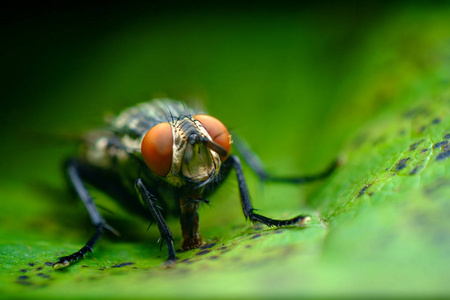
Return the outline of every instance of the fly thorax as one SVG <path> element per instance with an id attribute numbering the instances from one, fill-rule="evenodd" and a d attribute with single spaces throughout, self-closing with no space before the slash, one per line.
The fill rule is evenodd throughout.
<path id="1" fill-rule="evenodd" d="M 198 121 L 185 117 L 185 118 L 171 122 L 173 138 L 173 153 L 171 170 L 165 178 L 171 183 L 179 186 L 183 185 L 187 181 L 192 182 L 201 186 L 207 183 L 217 175 L 220 167 L 220 158 L 218 154 L 206 147 L 202 140 L 206 139 L 212 140 L 208 133 Z"/>

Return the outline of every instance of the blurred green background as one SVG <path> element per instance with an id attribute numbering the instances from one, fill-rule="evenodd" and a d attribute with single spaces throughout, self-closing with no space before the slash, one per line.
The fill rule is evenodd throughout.
<path id="1" fill-rule="evenodd" d="M 331 296 L 448 296 L 449 262 L 447 255 L 449 249 L 448 162 L 436 157 L 447 150 L 433 147 L 449 130 L 450 5 L 446 2 L 374 1 L 278 3 L 268 2 L 163 2 L 83 6 L 74 2 L 23 3 L 3 10 L 1 33 L 4 38 L 0 62 L 3 73 L 0 163 L 1 200 L 0 290 L 4 296 L 37 297 L 205 298 Z M 167 97 L 204 105 L 208 112 L 245 138 L 273 174 L 308 174 L 318 172 L 339 156 L 345 164 L 327 180 L 305 186 L 261 184 L 248 167 L 245 171 L 255 207 L 269 217 L 284 218 L 307 212 L 314 217 L 309 227 L 275 231 L 248 224 L 241 213 L 235 178 L 230 178 L 212 199 L 213 208 L 201 208 L 201 232 L 207 242 L 216 244 L 205 257 L 196 250 L 179 253 L 180 259 L 189 259 L 174 270 L 160 270 L 166 249 L 159 252 L 157 228 L 146 231 L 148 223 L 122 212 L 100 191 L 93 191 L 97 201 L 115 213 L 103 212 L 122 234 L 121 240 L 107 234 L 100 242 L 95 253 L 83 261 L 57 273 L 44 263 L 79 249 L 92 230 L 82 205 L 66 191 L 60 162 L 77 152 L 76 140 L 83 132 L 102 125 L 104 118 L 127 107 L 157 97 Z M 180 246 L 178 219 L 168 221 Z M 409 157 L 406 170 L 398 170 L 398 160 Z M 409 145 L 420 142 L 422 147 L 410 155 Z M 130 267 L 112 268 L 122 262 L 134 262 Z M 416 176 L 409 175 L 416 166 L 420 170 Z"/>

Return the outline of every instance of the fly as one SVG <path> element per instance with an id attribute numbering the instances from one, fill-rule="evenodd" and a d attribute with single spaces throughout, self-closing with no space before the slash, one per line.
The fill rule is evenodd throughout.
<path id="1" fill-rule="evenodd" d="M 206 114 L 200 113 L 181 102 L 164 99 L 139 104 L 124 111 L 115 118 L 107 128 L 88 133 L 84 138 L 83 149 L 79 157 L 69 159 L 65 166 L 67 177 L 77 194 L 84 204 L 96 231 L 80 250 L 67 256 L 60 257 L 54 264 L 54 268 L 66 267 L 92 251 L 105 229 L 117 233 L 103 218 L 85 185 L 85 181 L 104 191 L 122 203 L 124 207 L 149 219 L 158 226 L 162 242 L 166 244 L 168 251 L 166 266 L 175 265 L 176 259 L 173 235 L 165 220 L 166 214 L 171 211 L 180 218 L 183 239 L 181 249 L 186 250 L 197 248 L 203 243 L 198 232 L 199 220 L 198 209 L 200 204 L 209 202 L 208 198 L 227 177 L 232 169 L 236 171 L 241 204 L 245 218 L 271 227 L 296 226 L 304 224 L 310 217 L 301 215 L 291 219 L 281 220 L 272 219 L 256 213 L 251 202 L 239 157 L 230 154 L 232 139 L 228 130 L 219 120 Z M 275 177 L 266 173 L 261 163 L 245 143 L 234 136 L 234 144 L 237 150 L 261 179 L 267 181 L 298 183 L 313 181 L 328 176 L 336 166 L 336 162 L 322 173 L 313 176 L 293 177 Z M 160 206 L 169 208 L 162 210 Z"/>

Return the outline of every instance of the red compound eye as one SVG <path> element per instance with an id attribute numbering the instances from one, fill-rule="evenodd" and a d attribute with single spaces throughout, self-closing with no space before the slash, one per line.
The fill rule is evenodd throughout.
<path id="1" fill-rule="evenodd" d="M 141 151 L 144 161 L 151 171 L 160 176 L 165 176 L 169 173 L 172 164 L 173 142 L 172 130 L 169 123 L 161 123 L 151 128 L 146 134 L 141 145 Z"/>
<path id="2" fill-rule="evenodd" d="M 219 156 L 222 162 L 226 160 L 229 155 L 231 147 L 231 137 L 226 127 L 217 119 L 208 115 L 195 115 L 194 118 L 200 122 L 206 130 L 211 137 L 213 141 L 221 146 L 226 150 L 227 154 L 226 156 Z"/>

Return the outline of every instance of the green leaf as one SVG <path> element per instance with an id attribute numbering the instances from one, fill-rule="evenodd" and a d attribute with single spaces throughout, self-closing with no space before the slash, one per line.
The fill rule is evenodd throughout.
<path id="1" fill-rule="evenodd" d="M 450 68 L 449 64 L 450 10 L 446 7 L 420 7 L 411 5 L 386 8 L 384 18 L 363 21 L 370 29 L 361 34 L 350 19 L 327 20 L 325 33 L 304 12 L 302 21 L 289 11 L 278 15 L 263 13 L 253 21 L 238 17 L 233 25 L 220 13 L 215 20 L 200 15 L 182 17 L 174 24 L 168 23 L 158 32 L 152 31 L 155 20 L 138 22 L 140 30 L 129 28 L 116 37 L 107 39 L 80 65 L 61 75 L 71 85 L 61 83 L 47 101 L 33 111 L 23 111 L 24 123 L 14 127 L 14 118 L 5 118 L 3 128 L 15 128 L 5 133 L 1 164 L 5 172 L 0 181 L 2 221 L 0 248 L 0 291 L 4 298 L 216 298 L 332 296 L 449 296 L 450 197 Z M 341 165 L 329 178 L 307 186 L 267 183 L 263 187 L 248 167 L 244 170 L 255 207 L 263 214 L 275 218 L 288 218 L 306 212 L 313 217 L 307 226 L 276 229 L 250 224 L 243 218 L 235 178 L 230 178 L 200 211 L 200 230 L 205 242 L 204 248 L 177 253 L 180 262 L 172 270 L 161 267 L 166 257 L 165 246 L 160 252 L 156 225 L 147 231 L 148 222 L 127 213 L 100 191 L 91 190 L 105 217 L 121 234 L 120 239 L 106 233 L 91 255 L 67 268 L 55 270 L 50 263 L 81 248 L 92 232 L 88 217 L 81 203 L 66 191 L 60 165 L 61 160 L 77 151 L 73 137 L 101 121 L 101 114 L 109 110 L 116 110 L 163 89 L 176 98 L 190 97 L 203 98 L 211 112 L 246 138 L 272 172 L 279 174 L 315 173 L 339 156 Z M 169 223 L 178 249 L 181 238 L 179 220 L 170 218 Z M 196 41 L 211 41 L 211 48 L 203 49 Z M 291 61 L 303 63 L 305 70 L 294 69 Z M 39 96 L 44 100 L 48 86 L 44 86 Z M 343 50 L 342 57 L 327 49 Z M 109 64 L 118 53 L 122 54 L 117 62 Z M 68 106 L 60 110 L 61 98 Z M 188 36 L 181 28 L 192 30 Z M 31 133 L 23 140 L 23 131 Z M 359 45 L 351 48 L 349 40 Z M 300 33 L 304 40 L 295 40 Z"/>

